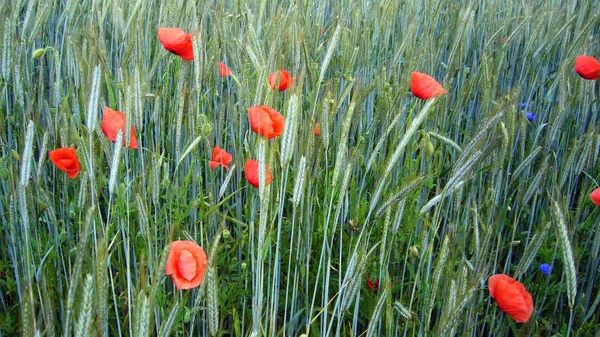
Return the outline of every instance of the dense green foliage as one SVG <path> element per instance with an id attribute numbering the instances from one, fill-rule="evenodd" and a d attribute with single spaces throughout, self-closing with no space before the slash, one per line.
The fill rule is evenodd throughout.
<path id="1" fill-rule="evenodd" d="M 0 335 L 49 336 L 205 336 L 209 335 L 328 336 L 590 336 L 600 330 L 600 213 L 588 197 L 598 180 L 600 89 L 597 82 L 584 80 L 573 71 L 575 57 L 584 54 L 600 57 L 600 5 L 595 1 L 463 1 L 392 0 L 370 1 L 234 1 L 0 0 Z M 209 267 L 200 288 L 178 291 L 164 271 L 169 242 L 182 239 L 196 241 L 209 255 Z M 528 323 L 518 324 L 500 310 L 487 291 L 487 277 L 501 272 L 519 279 L 533 296 L 535 310 Z M 103 105 L 124 112 L 136 132 L 139 149 L 122 148 L 107 140 L 101 128 Z M 286 116 L 286 135 L 267 141 L 250 130 L 247 108 L 260 104 L 270 106 Z M 166 51 L 157 39 L 158 27 L 179 27 L 193 34 L 195 60 L 188 62 Z M 449 93 L 425 102 L 414 97 L 409 90 L 413 70 L 432 75 Z M 82 167 L 78 178 L 70 179 L 48 160 L 48 151 L 62 147 L 75 147 Z M 267 188 L 254 188 L 244 178 L 243 165 L 249 157 L 267 163 L 274 180 Z M 267 75 L 282 68 L 296 77 L 293 87 L 283 92 L 270 90 Z M 209 168 L 213 146 L 221 146 L 234 156 L 230 170 Z M 219 78 L 219 61 L 226 63 L 235 76 Z M 553 266 L 548 277 L 538 269 L 542 262 Z M 378 291 L 368 286 L 367 279 L 380 281 Z M 320 136 L 313 135 L 314 124 L 320 123 Z M 528 111 L 538 114 L 535 120 L 525 118 Z"/>

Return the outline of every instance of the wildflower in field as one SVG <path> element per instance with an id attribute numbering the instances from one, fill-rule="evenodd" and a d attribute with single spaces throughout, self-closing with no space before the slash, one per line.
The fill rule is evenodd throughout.
<path id="1" fill-rule="evenodd" d="M 173 281 L 178 290 L 183 290 L 195 288 L 201 284 L 207 264 L 207 257 L 204 251 L 196 242 L 180 240 L 171 243 L 168 258 L 166 264 L 166 275 L 171 275 Z"/>
<path id="2" fill-rule="evenodd" d="M 257 133 L 268 139 L 271 139 L 281 135 L 283 132 L 285 122 L 285 118 L 277 111 L 267 106 L 258 105 L 249 108 L 248 110 L 249 118 L 252 130 Z"/>
<path id="3" fill-rule="evenodd" d="M 538 115 L 532 112 L 527 112 L 526 114 L 526 118 L 530 121 L 532 121 L 536 120 L 537 116 Z"/>
<path id="4" fill-rule="evenodd" d="M 213 149 L 212 160 L 209 161 L 209 167 L 212 169 L 216 168 L 220 165 L 221 165 L 227 169 L 229 169 L 229 164 L 232 160 L 232 155 L 228 153 L 225 149 L 221 149 L 220 147 L 216 146 Z"/>
<path id="5" fill-rule="evenodd" d="M 232 73 L 230 69 L 222 62 L 219 62 L 219 76 L 222 77 L 228 77 L 232 75 Z"/>
<path id="6" fill-rule="evenodd" d="M 183 59 L 188 61 L 193 60 L 193 50 L 191 38 L 193 34 L 186 34 L 182 29 L 178 28 L 158 28 L 158 38 L 163 45 L 166 50 L 181 57 Z"/>
<path id="7" fill-rule="evenodd" d="M 279 78 L 279 84 L 278 91 L 284 91 L 292 86 L 293 82 L 294 82 L 295 78 L 290 75 L 288 71 L 284 70 L 279 70 L 281 71 L 271 73 L 268 78 L 269 84 L 274 91 L 277 87 L 277 81 Z"/>
<path id="8" fill-rule="evenodd" d="M 539 268 L 541 272 L 545 275 L 549 275 L 550 274 L 552 270 L 552 266 L 548 265 L 550 264 L 542 263 Z"/>
<path id="9" fill-rule="evenodd" d="M 68 177 L 72 179 L 76 178 L 78 176 L 80 169 L 80 164 L 76 152 L 75 148 L 59 148 L 49 152 L 49 156 L 51 160 L 54 164 L 59 170 L 67 172 Z"/>
<path id="10" fill-rule="evenodd" d="M 413 94 L 419 98 L 425 100 L 442 95 L 448 93 L 435 79 L 428 75 L 423 73 L 417 72 L 413 72 L 411 82 L 411 89 Z"/>
<path id="11" fill-rule="evenodd" d="M 518 322 L 523 323 L 528 321 L 533 311 L 533 303 L 531 295 L 529 293 L 521 283 L 506 275 L 502 274 L 497 274 L 490 277 L 488 281 L 488 285 L 491 296 L 495 299 L 498 304 L 499 308 L 511 317 Z"/>
<path id="12" fill-rule="evenodd" d="M 374 283 L 367 275 L 366 280 L 367 278 L 367 285 L 371 290 L 376 291 L 379 289 L 379 280 L 375 280 Z"/>
<path id="13" fill-rule="evenodd" d="M 116 142 L 119 130 L 123 130 L 124 131 L 126 123 L 126 116 L 121 112 L 113 110 L 105 106 L 103 115 L 102 120 L 102 129 L 107 138 L 112 142 Z M 138 149 L 138 144 L 135 135 L 135 131 L 133 125 L 131 128 L 130 146 L 129 147 L 133 149 Z M 123 146 L 126 146 L 126 140 L 123 134 Z"/>
<path id="14" fill-rule="evenodd" d="M 315 136 L 320 136 L 320 125 L 321 124 L 317 123 L 316 124 L 313 131 Z"/>
<path id="15" fill-rule="evenodd" d="M 244 170 L 246 178 L 250 184 L 256 187 L 259 187 L 259 165 L 257 161 L 250 159 L 248 159 L 245 164 Z M 266 175 L 265 180 L 266 184 L 270 184 L 272 181 L 272 176 L 269 170 L 268 165 L 266 168 Z"/>
<path id="16" fill-rule="evenodd" d="M 596 188 L 589 196 L 592 202 L 598 206 L 600 206 L 600 188 Z"/>
<path id="17" fill-rule="evenodd" d="M 525 102 L 521 102 L 520 104 L 519 102 L 519 108 L 524 109 L 526 109 L 530 108 L 530 104 Z"/>
<path id="18" fill-rule="evenodd" d="M 575 71 L 583 78 L 589 80 L 598 80 L 600 72 L 600 64 L 596 58 L 589 56 L 577 56 L 575 63 Z"/>

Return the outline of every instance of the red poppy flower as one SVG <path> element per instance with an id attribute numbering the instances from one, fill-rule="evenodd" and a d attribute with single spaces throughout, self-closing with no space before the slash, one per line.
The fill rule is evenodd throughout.
<path id="1" fill-rule="evenodd" d="M 417 72 L 413 72 L 411 82 L 411 89 L 413 94 L 419 98 L 425 100 L 442 95 L 448 93 L 435 79 L 428 75 L 423 73 Z"/>
<path id="2" fill-rule="evenodd" d="M 229 169 L 229 164 L 232 160 L 232 155 L 227 152 L 223 149 L 217 146 L 216 145 L 213 149 L 212 160 L 209 161 L 209 166 L 212 170 L 220 165 L 221 165 L 227 169 Z"/>
<path id="3" fill-rule="evenodd" d="M 533 303 L 531 295 L 529 293 L 521 283 L 506 275 L 502 274 L 497 274 L 490 277 L 488 281 L 488 285 L 491 295 L 496 301 L 500 309 L 506 313 L 516 321 L 522 323 L 524 323 L 528 321 L 533 311 Z"/>
<path id="4" fill-rule="evenodd" d="M 170 244 L 170 250 L 166 264 L 166 275 L 171 275 L 173 281 L 178 290 L 195 288 L 201 284 L 207 264 L 207 257 L 203 249 L 198 245 L 191 241 L 183 241 L 175 241 Z"/>
<path id="5" fill-rule="evenodd" d="M 102 129 L 104 133 L 111 142 L 116 142 L 117 137 L 119 130 L 125 130 L 126 119 L 125 115 L 121 112 L 113 110 L 105 106 L 103 115 L 102 120 Z M 130 145 L 129 147 L 133 149 L 138 149 L 138 144 L 135 135 L 135 131 L 133 125 L 131 129 Z M 123 134 L 123 146 L 126 146 L 126 140 Z"/>
<path id="6" fill-rule="evenodd" d="M 249 108 L 248 111 L 251 127 L 253 131 L 268 139 L 274 138 L 282 134 L 284 129 L 285 119 L 278 111 L 266 106 L 258 105 Z"/>
<path id="7" fill-rule="evenodd" d="M 292 86 L 293 83 L 295 79 L 295 77 L 291 77 L 291 76 L 288 71 L 284 70 L 279 70 L 281 71 L 271 73 L 268 78 L 269 84 L 274 91 L 277 87 L 277 80 L 279 76 L 279 85 L 278 90 L 280 91 L 284 91 Z"/>
<path id="8" fill-rule="evenodd" d="M 596 188 L 589 196 L 592 202 L 597 205 L 600 206 L 600 188 Z"/>
<path id="9" fill-rule="evenodd" d="M 77 177 L 80 170 L 80 164 L 76 152 L 75 148 L 59 148 L 49 152 L 49 156 L 51 160 L 54 164 L 59 170 L 67 172 L 69 178 L 73 179 Z"/>
<path id="10" fill-rule="evenodd" d="M 323 28 L 320 28 L 319 31 L 319 32 L 322 36 L 323 32 Z"/>
<path id="11" fill-rule="evenodd" d="M 320 136 L 320 124 L 318 123 L 316 123 L 314 130 L 313 129 L 314 135 L 319 136 Z"/>
<path id="12" fill-rule="evenodd" d="M 379 280 L 375 280 L 375 282 L 373 282 L 367 275 L 366 280 L 367 278 L 367 284 L 368 286 L 371 290 L 376 291 L 379 289 Z"/>
<path id="13" fill-rule="evenodd" d="M 219 62 L 219 76 L 222 77 L 228 77 L 232 75 L 232 74 L 231 70 L 224 64 L 225 63 Z"/>
<path id="14" fill-rule="evenodd" d="M 193 34 L 186 34 L 182 29 L 178 28 L 158 28 L 158 38 L 163 45 L 166 50 L 181 57 L 183 59 L 188 61 L 193 60 L 193 48 L 191 38 Z"/>
<path id="15" fill-rule="evenodd" d="M 256 187 L 259 187 L 259 164 L 256 160 L 248 159 L 245 164 L 244 170 L 246 178 L 250 184 Z M 265 180 L 266 184 L 270 184 L 272 181 L 272 176 L 269 170 L 268 165 L 266 168 L 266 176 Z"/>
<path id="16" fill-rule="evenodd" d="M 598 80 L 600 72 L 600 65 L 599 61 L 595 58 L 590 56 L 579 56 L 576 58 L 574 70 L 583 78 L 589 80 Z"/>

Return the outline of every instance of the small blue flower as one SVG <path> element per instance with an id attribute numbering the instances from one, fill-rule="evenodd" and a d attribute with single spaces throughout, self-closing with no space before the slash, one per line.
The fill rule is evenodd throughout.
<path id="1" fill-rule="evenodd" d="M 530 104 L 525 102 L 521 102 L 523 103 L 519 103 L 519 107 L 522 109 L 525 109 L 530 107 Z"/>
<path id="2" fill-rule="evenodd" d="M 529 121 L 533 121 L 537 118 L 537 114 L 536 114 L 532 112 L 528 112 L 526 113 L 526 117 Z"/>
<path id="3" fill-rule="evenodd" d="M 549 275 L 550 274 L 552 270 L 552 266 L 548 264 L 544 263 L 545 264 L 541 264 L 539 268 L 541 272 L 545 275 Z"/>

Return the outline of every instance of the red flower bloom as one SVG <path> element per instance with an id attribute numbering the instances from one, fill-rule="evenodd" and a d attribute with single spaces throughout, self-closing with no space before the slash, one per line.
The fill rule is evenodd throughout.
<path id="1" fill-rule="evenodd" d="M 80 169 L 80 164 L 76 152 L 75 148 L 59 148 L 49 152 L 49 156 L 51 160 L 54 164 L 59 170 L 67 172 L 68 177 L 72 179 L 76 178 L 78 176 Z"/>
<path id="2" fill-rule="evenodd" d="M 259 105 L 248 108 L 248 111 L 251 127 L 253 131 L 268 139 L 275 138 L 283 133 L 285 119 L 278 111 L 266 106 Z"/>
<path id="3" fill-rule="evenodd" d="M 600 206 L 600 188 L 596 188 L 589 196 L 592 202 L 597 205 Z"/>
<path id="4" fill-rule="evenodd" d="M 425 100 L 442 95 L 447 93 L 445 89 L 435 79 L 428 75 L 423 73 L 417 72 L 413 72 L 411 82 L 411 89 L 414 95 L 421 99 Z"/>
<path id="5" fill-rule="evenodd" d="M 323 28 L 320 28 L 319 31 L 319 32 L 322 36 L 323 32 Z"/>
<path id="6" fill-rule="evenodd" d="M 178 290 L 195 288 L 201 284 L 207 264 L 207 256 L 201 247 L 192 241 L 183 241 L 175 241 L 170 244 L 170 250 L 166 264 L 166 275 L 171 275 L 174 283 Z"/>
<path id="7" fill-rule="evenodd" d="M 178 28 L 158 28 L 158 38 L 163 45 L 166 50 L 181 57 L 183 59 L 188 61 L 193 60 L 193 48 L 191 38 L 193 34 L 186 34 L 182 29 Z"/>
<path id="8" fill-rule="evenodd" d="M 225 63 L 219 62 L 219 76 L 222 77 L 228 77 L 232 75 L 232 74 L 231 70 L 224 64 Z"/>
<path id="9" fill-rule="evenodd" d="M 496 301 L 500 309 L 506 313 L 516 321 L 522 323 L 527 322 L 529 319 L 533 311 L 533 303 L 531 295 L 529 293 L 521 283 L 506 275 L 502 274 L 497 274 L 490 277 L 488 281 L 488 285 L 491 295 Z"/>
<path id="10" fill-rule="evenodd" d="M 375 280 L 375 282 L 373 282 L 367 275 L 366 280 L 367 278 L 367 284 L 368 286 L 371 290 L 376 291 L 379 289 L 379 280 Z"/>
<path id="11" fill-rule="evenodd" d="M 209 161 L 209 166 L 212 170 L 213 169 L 221 165 L 227 169 L 229 169 L 229 164 L 232 160 L 232 155 L 227 152 L 223 149 L 217 146 L 216 145 L 213 149 L 212 160 Z"/>
<path id="12" fill-rule="evenodd" d="M 113 110 L 105 106 L 103 115 L 102 120 L 102 129 L 107 138 L 112 142 L 116 142 L 117 137 L 119 130 L 125 130 L 126 119 L 125 115 L 121 112 Z M 131 128 L 130 146 L 129 147 L 133 149 L 138 149 L 138 144 L 135 135 L 135 131 L 133 125 Z M 123 136 L 123 146 L 126 146 L 126 141 L 124 133 Z"/>
<path id="13" fill-rule="evenodd" d="M 574 70 L 583 78 L 589 80 L 598 80 L 600 72 L 600 64 L 596 58 L 589 56 L 579 56 L 576 58 Z"/>
<path id="14" fill-rule="evenodd" d="M 318 123 L 316 123 L 314 130 L 313 129 L 314 135 L 319 136 L 320 136 L 320 124 Z"/>
<path id="15" fill-rule="evenodd" d="M 291 77 L 291 76 L 288 71 L 284 70 L 279 70 L 281 71 L 271 73 L 268 78 L 269 84 L 274 91 L 277 87 L 277 78 L 279 74 L 279 85 L 278 90 L 280 91 L 284 91 L 292 86 L 293 83 L 295 79 L 295 77 Z"/>
<path id="16" fill-rule="evenodd" d="M 250 184 L 256 187 L 259 187 L 259 164 L 256 160 L 248 159 L 245 164 L 244 170 L 246 178 Z M 266 176 L 265 180 L 266 184 L 270 184 L 272 181 L 272 176 L 269 170 L 268 165 L 266 168 Z"/>

